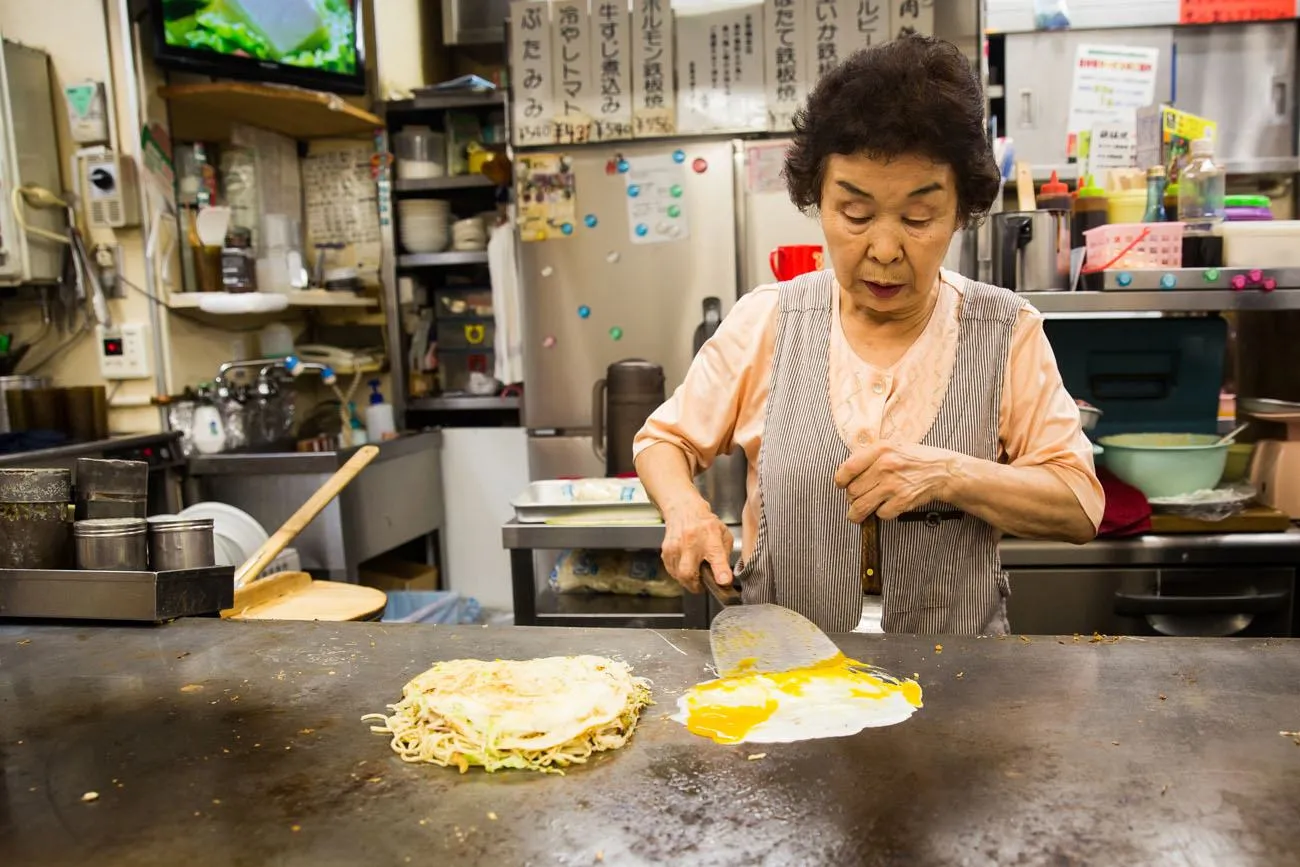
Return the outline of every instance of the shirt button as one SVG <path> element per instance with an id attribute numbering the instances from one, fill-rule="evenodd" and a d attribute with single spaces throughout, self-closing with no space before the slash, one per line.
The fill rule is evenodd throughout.
<path id="1" fill-rule="evenodd" d="M 872 389 L 873 393 L 879 395 L 883 393 L 884 389 L 884 383 L 877 381 L 872 385 Z"/>
<path id="2" fill-rule="evenodd" d="M 860 432 L 857 438 L 859 444 L 864 445 L 868 443 L 869 439 L 868 435 L 864 432 Z"/>

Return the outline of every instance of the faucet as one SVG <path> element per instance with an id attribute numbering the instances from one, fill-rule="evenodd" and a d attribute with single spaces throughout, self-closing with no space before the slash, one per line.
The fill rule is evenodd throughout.
<path id="1" fill-rule="evenodd" d="M 259 386 L 263 383 L 268 383 L 276 370 L 283 370 L 293 379 L 308 371 L 317 371 L 325 385 L 334 385 L 338 378 L 330 366 L 315 362 L 303 361 L 294 356 L 288 356 L 283 358 L 267 358 L 225 362 L 220 365 L 214 383 L 218 389 L 227 387 L 226 376 L 235 370 L 257 368 L 259 372 L 258 377 Z"/>

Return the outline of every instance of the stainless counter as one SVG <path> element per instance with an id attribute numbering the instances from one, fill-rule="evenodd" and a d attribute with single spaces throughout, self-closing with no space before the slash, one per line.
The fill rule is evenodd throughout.
<path id="1" fill-rule="evenodd" d="M 156 628 L 0 627 L 0 865 L 155 867 L 238 865 L 689 865 L 1155 865 L 1294 865 L 1300 846 L 1300 747 L 1277 733 L 1300 728 L 1300 642 L 1211 639 L 1090 643 L 1085 639 L 945 639 L 939 655 L 931 638 L 853 635 L 835 638 L 846 653 L 898 673 L 917 674 L 926 705 L 905 723 L 840 738 L 788 744 L 721 746 L 665 719 L 683 690 L 707 677 L 708 634 L 700 632 L 411 626 L 403 624 L 246 623 L 188 620 Z M 435 661 L 456 658 L 528 658 L 589 652 L 624 659 L 652 682 L 654 701 L 628 745 L 559 776 L 405 764 L 358 718 L 400 698 L 402 684 Z"/>
<path id="2" fill-rule="evenodd" d="M 63 468 L 75 470 L 76 461 L 81 458 L 103 458 L 142 461 L 149 465 L 148 488 L 148 506 L 150 515 L 176 513 L 182 506 L 182 471 L 185 465 L 185 459 L 179 447 L 179 434 L 174 432 L 127 435 L 86 442 L 70 443 L 56 447 L 13 453 L 0 454 L 0 467 Z"/>
<path id="3" fill-rule="evenodd" d="M 292 543 L 309 572 L 335 580 L 357 581 L 359 563 L 424 537 L 426 560 L 437 563 L 436 533 L 442 530 L 444 519 L 440 456 L 441 432 L 433 431 L 410 434 L 379 444 L 380 454 Z M 217 500 L 241 508 L 258 520 L 268 532 L 274 532 L 326 479 L 350 458 L 355 449 L 332 452 L 198 455 L 189 460 L 190 486 L 188 501 Z"/>

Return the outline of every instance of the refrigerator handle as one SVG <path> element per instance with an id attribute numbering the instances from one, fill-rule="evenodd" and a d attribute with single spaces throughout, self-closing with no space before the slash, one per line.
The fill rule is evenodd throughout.
<path id="1" fill-rule="evenodd" d="M 592 395 L 592 446 L 596 457 L 602 461 L 606 460 L 604 423 L 605 413 L 605 402 L 606 380 L 601 378 L 594 385 Z"/>

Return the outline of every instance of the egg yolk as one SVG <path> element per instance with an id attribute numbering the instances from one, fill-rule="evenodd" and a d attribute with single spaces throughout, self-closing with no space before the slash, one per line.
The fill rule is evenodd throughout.
<path id="1" fill-rule="evenodd" d="M 770 719 L 785 705 L 795 703 L 815 684 L 821 692 L 836 691 L 849 700 L 870 703 L 898 695 L 915 708 L 922 707 L 922 689 L 915 681 L 897 678 L 841 654 L 811 668 L 775 673 L 735 675 L 700 684 L 692 688 L 686 696 L 686 727 L 693 733 L 727 745 L 741 742 L 757 727 Z"/>

